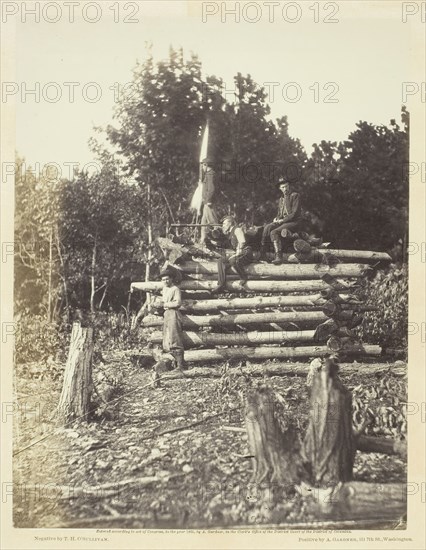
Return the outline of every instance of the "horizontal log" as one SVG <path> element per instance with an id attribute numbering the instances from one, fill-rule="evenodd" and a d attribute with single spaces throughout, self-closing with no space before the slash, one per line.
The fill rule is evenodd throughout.
<path id="1" fill-rule="evenodd" d="M 318 248 L 312 248 L 309 256 L 314 261 L 321 261 L 322 255 L 324 254 L 328 254 L 344 260 L 363 261 L 391 261 L 392 259 L 389 254 L 383 252 L 379 252 L 358 250 L 342 250 L 338 249 Z"/>
<path id="2" fill-rule="evenodd" d="M 281 359 L 285 358 L 316 357 L 322 357 L 330 355 L 330 351 L 326 346 L 276 347 L 259 346 L 254 348 L 245 347 L 235 348 L 219 348 L 213 349 L 191 350 L 185 352 L 185 359 L 188 363 L 195 362 L 205 362 L 226 360 L 236 358 L 255 360 L 259 360 L 276 358 Z M 376 345 L 362 345 L 364 346 L 354 348 L 354 350 L 345 350 L 345 355 L 375 355 L 377 356 L 381 354 L 381 347 Z"/>
<path id="3" fill-rule="evenodd" d="M 322 261 L 322 257 L 325 253 L 336 257 L 342 260 L 351 261 L 358 261 L 356 262 L 364 261 L 368 262 L 373 261 L 391 261 L 392 259 L 388 253 L 371 251 L 357 250 L 348 250 L 338 249 L 320 248 L 312 247 L 310 254 L 306 256 L 307 261 L 312 261 L 312 263 L 318 263 Z M 235 253 L 235 251 L 227 248 L 225 252 L 228 257 Z M 274 256 L 272 252 L 267 252 L 267 257 L 272 260 Z M 291 254 L 285 254 L 284 257 L 285 257 Z"/>
<path id="4" fill-rule="evenodd" d="M 394 527 L 400 523 L 407 512 L 407 483 L 378 483 L 350 481 L 340 485 L 336 485 L 332 491 L 330 487 L 322 488 L 316 488 L 302 482 L 297 491 L 305 497 L 310 497 L 307 506 L 307 513 L 311 514 L 318 520 L 322 518 L 337 518 L 341 520 L 364 522 L 382 522 L 386 520 L 394 520 Z M 312 505 L 312 498 L 317 504 Z M 369 528 L 374 528 L 371 524 Z"/>
<path id="5" fill-rule="evenodd" d="M 171 229 L 173 227 L 179 228 L 182 227 L 192 227 L 190 228 L 199 227 L 222 227 L 222 224 L 217 224 L 213 223 L 211 224 L 191 223 L 172 223 L 174 224 L 170 224 Z"/>
<path id="6" fill-rule="evenodd" d="M 400 518 L 382 519 L 371 519 L 371 514 L 368 519 L 362 520 L 330 520 L 320 519 L 303 522 L 292 522 L 266 523 L 227 525 L 227 530 L 248 531 L 252 532 L 256 531 L 263 532 L 267 531 L 294 530 L 302 531 L 311 530 L 326 530 L 330 531 L 351 530 L 395 530 L 396 523 L 399 529 L 405 529 L 406 521 Z"/>
<path id="7" fill-rule="evenodd" d="M 243 369 L 244 373 L 251 376 L 283 376 L 288 375 L 307 376 L 310 369 L 310 364 L 306 362 L 277 362 L 261 361 L 259 364 L 250 362 L 245 365 Z M 339 362 L 339 374 L 342 376 L 351 376 L 354 374 L 371 375 L 388 374 L 402 378 L 406 376 L 407 372 L 407 364 L 402 362 L 359 363 L 345 362 Z M 185 376 L 191 378 L 215 378 L 223 375 L 221 368 L 222 362 L 218 360 L 217 365 L 212 365 L 207 369 L 202 366 L 192 365 L 191 368 L 185 371 Z M 132 348 L 125 351 L 111 352 L 106 355 L 109 361 L 119 363 L 123 362 L 123 357 L 128 358 L 138 356 L 147 356 L 148 352 L 144 351 L 139 348 Z M 183 374 L 173 371 L 162 376 L 173 379 L 181 378 Z M 230 370 L 234 368 L 233 363 L 229 363 Z"/>
<path id="8" fill-rule="evenodd" d="M 183 300 L 182 305 L 184 309 L 191 311 L 212 311 L 234 309 L 249 309 L 254 308 L 258 309 L 267 308 L 273 308 L 295 306 L 309 306 L 322 307 L 326 302 L 319 293 L 310 295 L 288 296 L 258 296 L 247 298 L 228 298 L 200 300 Z M 345 295 L 340 295 L 342 299 L 345 299 Z"/>
<path id="9" fill-rule="evenodd" d="M 309 311 L 307 312 L 273 312 L 233 314 L 227 315 L 223 314 L 205 316 L 199 315 L 182 315 L 182 320 L 183 328 L 191 328 L 211 326 L 217 327 L 228 326 L 276 322 L 276 323 L 285 322 L 296 322 L 316 324 L 322 323 L 329 318 L 321 311 Z M 148 315 L 142 320 L 142 324 L 148 327 L 159 326 L 163 326 L 163 317 L 155 315 Z M 349 314 L 342 312 L 341 314 L 342 318 L 350 318 Z"/>
<path id="10" fill-rule="evenodd" d="M 278 293 L 301 292 L 317 292 L 331 288 L 326 282 L 320 280 L 280 281 L 266 280 L 248 280 L 244 286 L 247 291 L 254 292 Z M 210 291 L 217 288 L 217 282 L 213 281 L 183 280 L 179 285 L 180 289 L 184 291 L 188 290 L 195 291 Z M 162 281 L 148 281 L 146 282 L 135 282 L 131 283 L 131 290 L 137 290 L 145 292 L 150 292 L 161 291 L 163 287 Z M 226 291 L 235 292 L 241 292 L 241 286 L 239 281 L 226 281 Z M 344 283 L 337 281 L 340 291 L 346 288 Z"/>
<path id="11" fill-rule="evenodd" d="M 314 331 L 280 331 L 258 332 L 257 331 L 225 334 L 227 333 L 187 332 L 183 333 L 185 347 L 188 348 L 196 346 L 202 346 L 241 345 L 257 345 L 261 343 L 281 343 L 299 341 L 313 341 Z M 149 338 L 152 343 L 162 343 L 162 331 L 154 331 Z"/>
<path id="12" fill-rule="evenodd" d="M 250 277 L 257 276 L 287 279 L 320 279 L 324 274 L 328 274 L 333 277 L 359 277 L 363 276 L 367 266 L 360 264 L 339 264 L 333 267 L 324 265 L 304 264 L 287 264 L 277 265 L 262 263 L 251 263 L 245 267 L 245 271 Z M 207 262 L 189 261 L 180 264 L 179 268 L 186 273 L 194 273 L 217 274 L 217 263 L 208 261 Z"/>
<path id="13" fill-rule="evenodd" d="M 406 456 L 407 452 L 407 446 L 406 441 L 402 441 L 391 439 L 380 438 L 372 436 L 359 435 L 356 439 L 356 446 L 358 451 L 380 453 L 391 455 L 397 455 Z"/>

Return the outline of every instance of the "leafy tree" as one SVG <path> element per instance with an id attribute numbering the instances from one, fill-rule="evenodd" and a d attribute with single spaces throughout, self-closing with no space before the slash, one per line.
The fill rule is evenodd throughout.
<path id="1" fill-rule="evenodd" d="M 341 180 L 347 185 L 346 195 L 345 216 L 348 222 L 340 225 L 342 245 L 353 243 L 355 247 L 387 250 L 407 239 L 408 193 L 408 178 L 404 169 L 408 162 L 408 126 L 406 122 L 402 130 L 393 119 L 389 126 L 377 125 L 361 122 L 357 124 L 357 130 L 351 133 L 348 140 L 344 144 L 346 151 L 341 171 Z"/>
<path id="2" fill-rule="evenodd" d="M 145 190 L 156 231 L 161 231 L 169 220 L 190 221 L 188 206 L 198 178 L 201 133 L 208 119 L 210 131 L 209 150 L 217 165 L 219 194 L 219 212 L 223 214 L 234 210 L 240 220 L 263 222 L 262 216 L 268 212 L 268 204 L 259 210 L 258 205 L 265 203 L 265 189 L 273 190 L 275 181 L 271 166 L 300 160 L 303 153 L 299 143 L 289 138 L 285 119 L 279 121 L 277 127 L 269 118 L 270 110 L 264 88 L 258 86 L 250 75 L 244 76 L 238 73 L 234 80 L 235 87 L 234 102 L 227 101 L 222 94 L 223 81 L 213 75 L 202 79 L 201 64 L 196 56 L 185 62 L 182 53 L 171 49 L 169 59 L 155 64 L 151 56 L 143 65 L 138 65 L 134 73 L 133 93 L 123 96 L 116 113 L 117 128 L 110 126 L 106 130 L 110 141 L 125 158 L 129 174 L 133 174 Z"/>
<path id="3" fill-rule="evenodd" d="M 59 205 L 59 189 L 56 169 L 52 166 L 47 166 L 42 174 L 35 173 L 30 167 L 26 167 L 24 159 L 18 156 L 16 160 L 15 193 L 15 301 L 18 310 L 31 310 L 45 317 L 47 322 L 51 321 L 60 306 L 60 290 L 58 283 L 60 276 L 56 241 Z"/>
<path id="4" fill-rule="evenodd" d="M 83 172 L 78 174 L 77 180 L 66 182 L 63 187 L 60 219 L 62 231 L 61 238 L 63 259 L 73 304 L 80 307 L 90 306 L 91 313 L 101 308 L 108 293 L 115 292 L 125 278 L 129 287 L 130 273 L 138 263 L 142 263 L 145 250 L 142 240 L 142 221 L 146 212 L 138 186 L 125 184 L 120 180 L 119 171 L 113 157 L 104 151 L 100 173 L 92 175 Z"/>
<path id="5" fill-rule="evenodd" d="M 344 143 L 324 142 L 314 146 L 314 150 L 306 165 L 304 189 L 305 206 L 315 211 L 325 222 L 324 237 L 340 247 L 379 250 L 390 250 L 407 239 L 408 193 L 408 178 L 404 169 L 408 162 L 408 114 L 403 107 L 402 114 L 403 130 L 393 119 L 388 126 L 359 122 L 355 131 L 351 133 Z"/>
<path id="6" fill-rule="evenodd" d="M 126 159 L 126 167 L 129 174 L 134 176 L 145 191 L 146 200 L 151 199 L 150 209 L 154 212 L 155 226 L 164 227 L 167 221 L 179 218 L 187 213 L 198 171 L 200 131 L 206 121 L 205 113 L 207 102 L 203 105 L 203 84 L 201 78 L 201 65 L 195 55 L 187 62 L 183 61 L 182 53 L 171 50 L 169 60 L 160 62 L 155 65 L 151 56 L 143 65 L 137 65 L 134 74 L 133 89 L 131 93 L 123 96 L 116 112 L 116 118 L 119 124 L 118 129 L 111 126 L 107 128 L 108 139 L 118 148 L 118 152 Z"/>

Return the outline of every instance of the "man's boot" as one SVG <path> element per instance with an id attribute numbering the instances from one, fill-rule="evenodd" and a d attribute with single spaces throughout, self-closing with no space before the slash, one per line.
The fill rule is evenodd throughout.
<path id="1" fill-rule="evenodd" d="M 271 262 L 275 265 L 280 265 L 282 262 L 282 249 L 281 242 L 280 240 L 276 240 L 272 242 L 274 247 L 275 256 L 274 260 Z"/>
<path id="2" fill-rule="evenodd" d="M 186 369 L 184 358 L 184 350 L 174 350 L 173 354 L 175 358 L 176 362 L 176 369 L 180 371 L 182 371 Z"/>
<path id="3" fill-rule="evenodd" d="M 259 260 L 266 260 L 267 258 L 266 247 L 265 243 L 261 243 L 260 250 Z"/>

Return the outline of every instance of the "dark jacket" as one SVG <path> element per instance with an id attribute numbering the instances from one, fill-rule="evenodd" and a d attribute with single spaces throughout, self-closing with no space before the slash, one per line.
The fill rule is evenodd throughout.
<path id="1" fill-rule="evenodd" d="M 284 221 L 281 223 L 286 223 L 292 221 L 299 221 L 301 218 L 301 205 L 300 196 L 297 192 L 293 192 L 288 195 L 282 196 L 279 201 L 278 211 L 277 218 Z"/>
<path id="2" fill-rule="evenodd" d="M 202 200 L 203 204 L 205 204 L 213 202 L 214 195 L 215 191 L 215 174 L 214 170 L 209 168 L 206 172 L 203 173 L 202 178 L 203 185 L 202 194 Z"/>

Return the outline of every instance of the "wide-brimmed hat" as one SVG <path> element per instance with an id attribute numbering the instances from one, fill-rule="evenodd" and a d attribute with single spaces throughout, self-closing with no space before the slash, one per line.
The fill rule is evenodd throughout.
<path id="1" fill-rule="evenodd" d="M 277 185 L 280 186 L 285 184 L 289 184 L 290 186 L 291 182 L 288 179 L 283 176 L 279 176 L 278 178 Z"/>
<path id="2" fill-rule="evenodd" d="M 175 284 L 179 284 L 181 282 L 182 278 L 182 274 L 181 270 L 174 266 L 169 264 L 167 264 L 161 269 L 160 274 L 160 278 L 167 276 L 171 277 L 171 278 Z"/>

